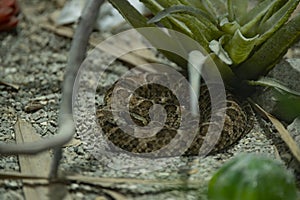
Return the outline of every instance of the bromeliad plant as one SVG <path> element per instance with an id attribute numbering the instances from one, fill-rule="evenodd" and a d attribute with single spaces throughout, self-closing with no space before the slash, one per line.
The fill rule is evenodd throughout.
<path id="1" fill-rule="evenodd" d="M 254 6 L 249 3 L 255 1 L 237 0 L 139 0 L 153 13 L 154 17 L 149 20 L 142 15 L 126 1 L 122 0 L 109 0 L 119 11 L 123 16 L 134 28 L 160 26 L 179 31 L 196 40 L 210 55 L 217 65 L 224 81 L 231 89 L 240 89 L 246 85 L 267 85 L 291 95 L 290 90 L 282 90 L 283 87 L 277 87 L 279 83 L 274 83 L 274 81 L 269 79 L 262 79 L 280 60 L 290 47 L 300 39 L 300 13 L 291 19 L 291 15 L 299 3 L 299 0 L 262 0 Z M 188 66 L 181 59 L 167 52 L 163 52 L 170 60 L 183 67 Z M 300 114 L 300 109 L 296 113 Z"/>

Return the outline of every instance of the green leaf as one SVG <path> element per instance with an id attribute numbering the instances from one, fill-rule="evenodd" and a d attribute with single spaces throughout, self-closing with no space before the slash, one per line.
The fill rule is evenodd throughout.
<path id="1" fill-rule="evenodd" d="M 285 5 L 288 0 L 276 0 L 273 6 L 270 8 L 261 21 L 261 23 L 263 23 L 269 19 L 269 18 L 273 16 L 273 14 L 277 12 L 277 11 Z"/>
<path id="2" fill-rule="evenodd" d="M 274 29 L 275 30 L 276 30 L 276 27 L 280 26 L 279 27 L 287 21 L 293 12 L 297 7 L 298 3 L 299 5 L 299 0 L 289 0 L 285 5 L 280 8 L 277 12 L 271 14 L 273 15 L 267 20 L 261 23 L 261 24 L 258 30 L 261 34 Z M 275 4 L 271 7 L 275 7 L 277 5 Z"/>
<path id="3" fill-rule="evenodd" d="M 189 6 L 191 5 L 188 0 L 178 0 L 182 3 L 181 4 Z"/>
<path id="4" fill-rule="evenodd" d="M 165 8 L 156 1 L 154 0 L 140 0 L 140 2 L 141 2 L 154 14 L 158 13 L 159 12 Z"/>
<path id="5" fill-rule="evenodd" d="M 285 93 L 290 95 L 297 96 L 299 99 L 300 97 L 300 92 L 295 91 L 285 86 L 284 84 L 277 80 L 272 78 L 267 77 L 263 77 L 255 81 L 248 81 L 249 85 L 256 85 L 261 86 L 270 87 L 279 91 L 281 91 Z"/>
<path id="6" fill-rule="evenodd" d="M 273 110 L 274 115 L 275 115 L 282 120 L 283 120 L 290 123 L 291 122 L 296 118 L 300 116 L 300 97 L 298 96 L 291 95 L 284 92 L 282 92 L 276 91 L 274 95 L 276 102 L 275 106 Z"/>
<path id="7" fill-rule="evenodd" d="M 247 23 L 248 23 L 254 19 L 259 18 L 266 13 L 275 2 L 274 0 L 267 0 L 263 1 L 250 10 L 249 12 L 244 14 L 243 16 L 239 17 L 237 17 L 236 21 L 237 21 L 241 24 L 239 25 L 243 25 Z"/>
<path id="8" fill-rule="evenodd" d="M 224 0 L 202 0 L 202 3 L 206 9 L 210 12 L 212 16 L 215 16 L 215 19 L 223 18 L 223 16 L 227 15 L 226 4 Z"/>
<path id="9" fill-rule="evenodd" d="M 258 33 L 262 35 L 257 42 L 257 46 L 258 45 L 262 43 L 267 39 L 276 31 L 281 27 L 284 25 L 284 24 L 289 18 L 293 12 L 296 8 L 300 1 L 300 0 L 291 0 L 288 2 L 280 9 L 274 14 L 265 22 L 261 24 L 258 30 Z"/>
<path id="10" fill-rule="evenodd" d="M 204 12 L 198 9 L 192 7 L 190 6 L 176 5 L 171 7 L 170 7 L 159 12 L 150 20 L 149 19 L 148 23 L 152 23 L 157 22 L 161 20 L 166 17 L 168 18 L 173 27 L 176 30 L 180 31 L 190 36 L 197 41 L 208 51 L 208 41 L 221 36 L 221 33 L 215 25 L 209 21 L 210 16 L 209 16 Z M 176 14 L 170 15 L 175 12 Z M 182 13 L 178 15 L 177 13 Z M 188 28 L 189 30 L 185 29 Z"/>
<path id="11" fill-rule="evenodd" d="M 211 200 L 280 200 L 294 200 L 298 199 L 296 183 L 295 178 L 291 172 L 287 170 L 283 164 L 279 161 L 253 154 L 241 154 L 223 165 L 212 177 L 208 186 L 208 199 Z"/>
<path id="12" fill-rule="evenodd" d="M 128 1 L 124 0 L 109 0 L 109 1 L 120 13 L 124 18 L 128 22 L 134 27 L 136 28 L 145 27 L 155 27 L 155 25 L 153 24 L 148 24 L 147 22 L 147 18 L 145 17 L 136 10 Z"/>
<path id="13" fill-rule="evenodd" d="M 151 24 L 147 23 L 147 18 L 145 17 L 136 10 L 128 1 L 122 0 L 109 0 L 109 1 L 120 13 L 126 20 L 128 22 L 135 28 L 154 27 L 156 27 L 155 24 Z M 155 29 L 157 30 L 156 35 L 154 35 L 150 36 L 149 34 L 142 32 L 140 33 L 155 47 L 157 47 L 157 37 L 161 39 L 159 40 L 165 42 L 164 46 L 174 46 L 180 48 L 179 44 L 173 41 L 173 38 L 170 38 L 167 34 L 162 31 L 159 31 L 159 29 Z M 170 52 L 164 51 L 161 52 L 170 60 L 178 64 L 179 66 L 183 66 L 186 65 L 186 61 L 174 54 Z"/>
<path id="14" fill-rule="evenodd" d="M 158 1 L 148 0 L 150 1 L 141 0 L 146 6 L 149 10 L 150 9 L 153 14 L 156 14 L 157 18 L 150 20 L 148 23 L 156 22 L 161 21 L 162 24 L 167 28 L 182 32 L 187 35 L 192 37 L 192 32 L 182 23 L 176 19 L 171 15 L 172 11 L 172 7 L 177 6 L 189 7 L 187 6 L 182 5 L 180 1 Z"/>
<path id="15" fill-rule="evenodd" d="M 199 9 L 204 11 L 204 12 L 208 13 L 212 16 L 213 16 L 215 15 L 211 15 L 210 11 L 208 10 L 207 9 L 204 5 L 203 2 L 202 2 L 198 0 L 186 0 L 189 2 L 190 6 L 192 6 Z"/>
<path id="16" fill-rule="evenodd" d="M 289 122 L 293 121 L 296 117 L 300 116 L 300 92 L 295 91 L 287 87 L 282 83 L 275 79 L 266 77 L 263 77 L 256 81 L 248 81 L 249 85 L 256 85 L 268 87 L 272 88 L 274 92 L 274 98 L 276 102 L 273 112 L 276 116 L 282 120 Z"/>
<path id="17" fill-rule="evenodd" d="M 160 5 L 164 8 L 166 8 L 176 5 L 182 5 L 181 1 L 179 0 L 139 0 L 145 4 L 156 4 L 156 3 Z M 149 9 L 151 10 L 150 7 Z"/>
<path id="18" fill-rule="evenodd" d="M 228 18 L 230 22 L 235 21 L 241 16 L 247 13 L 248 3 L 248 1 L 244 0 L 243 1 L 239 0 L 227 0 Z"/>
<path id="19" fill-rule="evenodd" d="M 179 5 L 175 5 L 165 9 L 157 13 L 153 18 L 148 21 L 148 23 L 155 23 L 168 16 L 173 13 L 178 13 L 182 12 L 185 13 L 190 14 L 197 17 L 199 19 L 204 18 L 213 22 L 215 21 L 214 18 L 207 13 L 199 9 L 193 8 L 195 7 Z M 213 24 L 211 22 L 209 23 Z"/>
<path id="20" fill-rule="evenodd" d="M 236 30 L 240 28 L 240 25 L 235 21 L 229 22 L 228 18 L 223 18 L 220 23 L 220 29 L 226 33 L 233 35 L 236 31 Z"/>
<path id="21" fill-rule="evenodd" d="M 242 34 L 240 30 L 238 29 L 235 33 L 230 41 L 226 44 L 224 48 L 228 53 L 234 65 L 236 65 L 246 60 L 252 51 L 256 43 L 258 36 L 257 34 L 255 37 L 249 38 L 245 38 Z"/>
<path id="22" fill-rule="evenodd" d="M 182 5 L 180 1 L 178 0 L 171 1 L 165 0 L 140 0 L 154 15 L 159 14 L 157 13 L 161 12 L 167 8 L 178 5 Z M 161 21 L 166 28 L 172 28 L 173 23 L 168 19 L 164 19 Z M 176 25 L 175 26 L 176 28 Z"/>
<path id="23" fill-rule="evenodd" d="M 275 1 L 264 1 L 255 7 L 250 11 L 243 16 L 246 16 L 241 19 L 242 20 L 237 19 L 237 20 L 240 24 L 242 26 L 240 30 L 246 37 L 255 37 L 253 36 L 257 35 L 257 30 L 261 20 L 266 13 L 274 4 Z M 251 19 L 250 17 L 251 15 Z"/>
<path id="24" fill-rule="evenodd" d="M 284 25 L 278 30 L 264 43 L 261 46 L 258 50 L 254 52 L 252 56 L 234 69 L 234 73 L 239 77 L 244 80 L 257 80 L 259 77 L 264 75 L 269 72 L 282 57 L 290 47 L 300 39 L 300 13 Z"/>
<path id="25" fill-rule="evenodd" d="M 187 15 L 176 15 L 175 18 L 183 22 L 191 32 L 191 37 L 197 41 L 206 51 L 209 51 L 209 46 L 208 48 L 209 43 L 205 36 L 209 36 L 207 32 L 211 30 L 208 29 L 207 31 L 207 27 L 206 27 L 198 20 L 191 16 Z"/>

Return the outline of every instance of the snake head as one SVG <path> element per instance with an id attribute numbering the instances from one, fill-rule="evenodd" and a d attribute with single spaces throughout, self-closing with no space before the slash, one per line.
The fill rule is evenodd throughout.
<path id="1" fill-rule="evenodd" d="M 17 16 L 20 10 L 17 0 L 0 0 L 0 31 L 9 31 L 13 29 L 17 26 L 18 22 L 18 20 Z"/>

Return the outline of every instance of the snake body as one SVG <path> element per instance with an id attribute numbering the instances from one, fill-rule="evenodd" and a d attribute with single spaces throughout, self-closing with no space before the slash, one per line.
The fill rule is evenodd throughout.
<path id="1" fill-rule="evenodd" d="M 200 114 L 198 125 L 195 136 L 188 131 L 184 131 L 185 128 L 180 127 L 182 118 L 186 118 L 192 119 L 190 110 L 183 114 L 182 108 L 173 92 L 168 88 L 158 84 L 150 83 L 137 88 L 134 92 L 130 92 L 125 88 L 114 85 L 106 92 L 104 99 L 104 104 L 97 109 L 97 118 L 105 136 L 112 145 L 125 151 L 137 154 L 152 154 L 158 156 L 193 155 L 198 155 L 200 149 L 203 144 L 209 126 L 219 126 L 220 122 L 210 122 L 212 110 L 209 91 L 206 85 L 201 85 L 200 96 L 198 101 Z M 210 152 L 216 152 L 227 148 L 236 142 L 251 130 L 253 122 L 253 113 L 250 105 L 246 102 L 241 100 L 228 92 L 226 92 L 226 107 L 224 123 L 220 137 L 212 135 L 207 139 L 209 144 L 209 140 L 216 143 Z M 126 125 L 129 131 L 134 132 L 135 126 L 143 127 L 148 125 L 155 116 L 155 110 L 151 114 L 151 110 L 155 104 L 161 105 L 164 109 L 166 113 L 166 118 L 162 125 L 161 120 L 156 120 L 157 126 L 163 127 L 161 129 L 145 131 L 143 137 L 135 137 L 134 135 L 126 133 L 120 126 L 120 124 Z M 125 118 L 119 117 L 117 122 L 116 115 L 121 116 L 120 111 L 112 106 L 113 93 L 114 91 L 121 95 L 120 101 L 127 101 L 131 120 L 135 123 L 134 126 L 128 124 Z M 175 141 L 176 146 L 168 149 L 163 153 L 156 153 L 165 146 Z M 184 140 L 176 141 L 176 136 L 185 134 L 185 138 L 191 140 L 191 144 Z M 195 121 L 191 120 L 187 122 L 186 129 L 195 126 Z M 139 78 L 145 79 L 150 78 L 145 75 Z M 129 84 L 134 84 L 134 79 L 131 83 L 129 80 Z M 179 148 L 185 151 L 179 152 Z M 182 95 L 188 96 L 188 93 Z"/>

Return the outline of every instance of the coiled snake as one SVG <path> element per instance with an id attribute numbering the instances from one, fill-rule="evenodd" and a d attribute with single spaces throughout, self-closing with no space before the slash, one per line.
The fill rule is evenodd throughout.
<path id="1" fill-rule="evenodd" d="M 125 87 L 113 85 L 106 93 L 104 99 L 104 105 L 100 106 L 97 111 L 97 118 L 107 140 L 117 147 L 126 151 L 138 154 L 147 155 L 147 153 L 155 153 L 152 155 L 159 156 L 192 155 L 198 155 L 210 125 L 220 127 L 221 121 L 210 122 L 212 112 L 218 112 L 211 109 L 210 92 L 205 85 L 201 85 L 199 104 L 199 109 L 200 115 L 197 120 L 190 120 L 183 128 L 179 128 L 183 119 L 193 119 L 191 112 L 181 112 L 185 108 L 181 106 L 178 99 L 170 89 L 161 85 L 154 83 L 150 83 L 137 88 L 134 92 L 129 91 Z M 212 135 L 207 138 L 208 143 L 216 143 L 210 152 L 220 151 L 235 143 L 239 139 L 251 130 L 253 122 L 253 113 L 250 105 L 246 102 L 241 100 L 226 91 L 226 109 L 224 117 L 224 125 L 221 131 L 221 135 Z M 136 124 L 130 124 L 127 118 L 122 116 L 122 112 L 113 106 L 113 92 L 119 95 L 117 101 L 128 102 L 128 106 L 130 114 L 130 119 Z M 144 127 L 148 125 L 153 119 L 157 119 L 152 123 L 162 128 L 156 129 L 145 129 L 149 131 L 142 130 L 146 133 L 140 137 L 127 133 L 119 126 L 124 124 L 129 132 L 134 132 L 136 126 Z M 165 120 L 155 115 L 157 112 L 152 106 L 159 103 L 165 110 Z M 168 144 L 176 144 L 162 153 L 158 151 Z M 135 85 L 135 81 L 129 78 L 125 85 Z M 154 79 L 149 75 L 146 74 L 138 78 L 142 79 Z M 189 97 L 187 91 L 181 91 L 183 96 Z M 185 135 L 180 139 L 176 139 L 176 135 Z M 195 135 L 191 134 L 191 130 L 195 130 Z M 194 126 L 196 129 L 190 128 Z"/>

